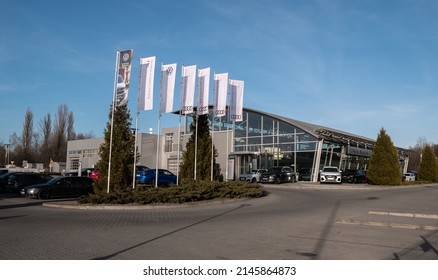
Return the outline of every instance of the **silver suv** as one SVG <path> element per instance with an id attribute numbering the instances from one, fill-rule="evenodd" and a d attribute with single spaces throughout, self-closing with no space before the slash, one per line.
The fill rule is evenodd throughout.
<path id="1" fill-rule="evenodd" d="M 267 172 L 267 169 L 255 169 L 248 173 L 242 174 L 239 176 L 239 180 L 241 181 L 252 182 L 252 183 L 259 182 L 260 180 L 260 175 L 265 172 Z"/>
<path id="2" fill-rule="evenodd" d="M 337 167 L 331 166 L 325 166 L 320 172 L 320 183 L 335 183 L 342 184 L 342 177 L 341 173 Z"/>

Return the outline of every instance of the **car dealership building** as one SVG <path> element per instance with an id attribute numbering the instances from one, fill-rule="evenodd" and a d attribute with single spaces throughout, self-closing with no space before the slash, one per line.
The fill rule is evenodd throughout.
<path id="1" fill-rule="evenodd" d="M 230 121 L 228 117 L 212 118 L 210 113 L 210 121 L 213 141 L 218 153 L 216 161 L 220 165 L 222 174 L 229 180 L 235 180 L 239 175 L 254 169 L 262 168 L 266 169 L 273 166 L 291 166 L 298 174 L 298 180 L 316 182 L 318 178 L 318 172 L 324 166 L 337 166 L 342 170 L 362 168 L 366 170 L 376 140 L 319 125 L 312 124 L 248 108 L 243 108 L 243 121 L 237 122 Z M 137 146 L 140 156 L 138 164 L 145 165 L 151 168 L 155 168 L 158 160 L 158 167 L 167 169 L 177 174 L 178 164 L 181 163 L 182 153 L 191 133 L 190 126 L 193 120 L 193 115 L 186 115 L 182 127 L 163 128 L 161 135 L 139 133 L 137 137 Z M 66 172 L 88 167 L 93 167 L 99 159 L 98 152 L 100 144 L 105 140 L 101 138 L 68 141 Z M 410 150 L 401 148 L 397 148 L 402 173 L 407 172 Z"/>

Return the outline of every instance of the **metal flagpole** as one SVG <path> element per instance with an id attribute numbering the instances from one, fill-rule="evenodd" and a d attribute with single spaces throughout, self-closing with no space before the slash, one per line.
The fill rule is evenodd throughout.
<path id="1" fill-rule="evenodd" d="M 177 134 L 178 139 L 177 143 L 178 147 L 177 152 L 177 173 L 176 171 L 177 179 L 176 184 L 179 185 L 179 178 L 180 160 L 180 148 L 181 122 L 181 114 L 183 103 L 182 97 L 183 87 L 184 71 L 183 73 L 184 67 L 184 65 L 182 65 L 182 71 L 181 69 L 182 76 L 181 74 L 180 99 L 180 104 L 179 117 L 178 136 Z"/>
<path id="2" fill-rule="evenodd" d="M 139 112 L 137 108 L 136 120 L 135 133 L 134 151 L 133 172 L 133 179 L 132 188 L 135 189 L 136 176 L 136 172 L 137 154 L 137 142 L 138 130 L 138 126 Z"/>
<path id="3" fill-rule="evenodd" d="M 159 112 L 158 123 L 158 128 L 157 145 L 156 161 L 156 165 L 155 184 L 155 188 L 159 187 L 158 186 L 158 167 L 159 157 L 160 139 L 160 126 L 161 112 Z"/>
<path id="4" fill-rule="evenodd" d="M 137 142 L 138 130 L 139 110 L 140 87 L 141 73 L 142 68 L 140 64 L 139 78 L 137 79 L 139 80 L 138 87 L 138 92 L 137 107 L 136 120 L 135 133 L 134 152 L 134 156 L 133 173 L 133 177 L 132 188 L 135 189 L 136 176 L 136 172 L 137 152 Z M 142 58 L 140 56 L 140 62 Z"/>
<path id="5" fill-rule="evenodd" d="M 212 137 L 211 146 L 211 181 L 213 181 L 213 177 L 214 173 L 213 171 L 214 167 L 214 135 L 214 118 L 215 120 L 214 113 L 214 108 L 213 111 L 212 120 L 212 124 L 211 139 Z"/>
<path id="6" fill-rule="evenodd" d="M 197 174 L 197 140 L 198 124 L 198 120 L 199 120 L 198 116 L 199 104 L 199 100 L 198 103 L 197 110 L 195 114 L 196 119 L 195 134 L 195 142 L 194 161 L 194 180 L 196 180 Z M 203 94 L 199 92 L 200 88 L 199 85 L 200 81 L 200 77 L 198 75 L 198 83 L 196 83 L 198 95 L 198 100 L 199 98 L 199 94 Z M 199 72 L 199 68 L 200 68 L 199 66 L 198 70 Z"/>
<path id="7" fill-rule="evenodd" d="M 231 111 L 230 107 L 230 103 L 228 106 L 227 115 L 226 135 L 226 176 L 225 181 L 229 180 L 228 179 L 229 157 L 229 131 L 230 115 Z M 230 94 L 229 89 L 230 89 L 229 84 L 230 79 L 228 79 L 227 84 L 227 95 L 229 95 Z M 226 98 L 230 101 L 227 102 L 231 103 L 231 99 L 230 97 Z"/>
<path id="8" fill-rule="evenodd" d="M 195 138 L 195 146 L 194 163 L 194 180 L 196 180 L 197 172 L 197 145 L 198 123 L 199 118 L 196 112 L 196 121 Z M 198 109 L 199 111 L 199 108 Z"/>
<path id="9" fill-rule="evenodd" d="M 214 169 L 214 130 L 215 112 L 215 107 L 213 104 L 212 112 L 212 116 L 211 135 L 211 139 L 212 137 L 211 146 L 211 181 L 213 181 Z M 213 84 L 213 96 L 216 89 L 216 83 L 214 79 L 213 79 L 214 83 Z M 213 102 L 217 104 L 217 100 L 213 100 L 215 101 Z M 215 76 L 215 71 L 213 74 L 213 78 Z M 214 97 L 215 99 L 215 96 Z"/>
<path id="10" fill-rule="evenodd" d="M 114 76 L 114 83 L 112 109 L 111 123 L 110 140 L 109 155 L 108 168 L 107 189 L 107 193 L 109 193 L 110 189 L 111 168 L 112 147 L 113 134 L 114 116 L 115 109 L 116 105 L 116 95 L 117 83 L 117 79 L 119 64 L 119 60 L 120 54 L 119 50 L 117 50 L 116 55 L 116 64 Z"/>

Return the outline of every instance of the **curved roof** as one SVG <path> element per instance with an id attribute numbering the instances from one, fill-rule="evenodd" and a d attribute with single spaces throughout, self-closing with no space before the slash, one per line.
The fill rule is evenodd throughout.
<path id="1" fill-rule="evenodd" d="M 355 146 L 356 145 L 369 148 L 373 147 L 376 141 L 373 139 L 343 131 L 319 125 L 309 123 L 265 112 L 254 109 L 244 107 L 243 110 L 249 112 L 253 112 L 258 114 L 267 116 L 289 124 L 301 129 L 307 133 L 319 139 L 326 140 L 336 143 L 349 145 L 348 144 Z M 399 153 L 406 154 L 410 154 L 414 152 L 407 149 L 396 147 Z M 210 104 L 209 109 L 211 109 L 214 107 Z M 175 114 L 179 114 L 179 111 L 176 111 Z M 194 111 L 196 111 L 196 107 L 194 107 Z"/>
<path id="2" fill-rule="evenodd" d="M 319 139 L 328 140 L 336 143 L 345 144 L 359 145 L 365 147 L 373 147 L 376 141 L 373 139 L 366 137 L 335 129 L 324 126 L 309 123 L 273 114 L 264 112 L 257 110 L 243 107 L 244 111 L 252 112 L 268 116 L 292 125 L 297 127 Z M 406 154 L 412 153 L 412 151 L 407 149 L 396 147 L 399 152 Z"/>

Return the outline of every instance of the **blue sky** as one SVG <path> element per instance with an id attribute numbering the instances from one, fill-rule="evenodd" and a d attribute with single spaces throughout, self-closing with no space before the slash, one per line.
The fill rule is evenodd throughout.
<path id="1" fill-rule="evenodd" d="M 217 73 L 228 72 L 231 78 L 245 81 L 244 106 L 251 108 L 345 131 L 375 139 L 381 127 L 385 128 L 395 145 L 406 148 L 415 145 L 419 137 L 425 137 L 429 142 L 438 143 L 438 113 L 438 54 L 438 2 L 433 0 L 319 1 L 241 0 L 227 1 L 174 0 L 164 1 L 81 1 L 49 0 L 43 1 L 17 0 L 13 1 L 1 1 L 0 34 L 0 86 L 1 110 L 0 143 L 7 143 L 10 135 L 15 132 L 21 135 L 26 110 L 30 108 L 34 115 L 34 130 L 39 131 L 38 123 L 48 112 L 54 117 L 59 105 L 66 104 L 75 117 L 75 131 L 102 136 L 107 121 L 112 95 L 116 50 L 134 49 L 133 68 L 129 96 L 129 105 L 134 126 L 137 103 L 139 64 L 140 57 L 157 56 L 157 65 L 155 74 L 154 109 L 159 107 L 159 64 L 178 63 L 177 81 L 174 108 L 178 107 L 181 66 L 194 64 Z M 141 131 L 157 130 L 158 112 L 154 110 L 140 112 L 139 127 Z M 178 126 L 178 117 L 167 114 L 161 118 L 161 127 Z"/>

